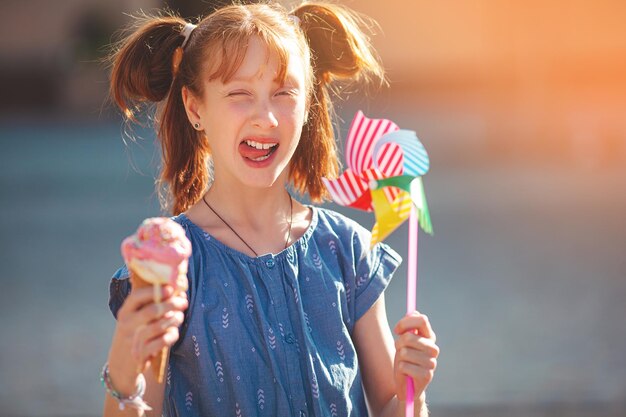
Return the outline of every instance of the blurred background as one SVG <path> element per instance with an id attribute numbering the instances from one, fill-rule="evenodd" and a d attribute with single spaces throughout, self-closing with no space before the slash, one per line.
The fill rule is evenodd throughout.
<path id="1" fill-rule="evenodd" d="M 346 4 L 376 19 L 382 28 L 372 39 L 388 70 L 391 87 L 365 96 L 354 94 L 338 104 L 339 135 L 343 138 L 357 108 L 371 116 L 391 118 L 403 128 L 415 130 L 431 155 L 431 170 L 424 179 L 436 235 L 420 237 L 418 308 L 430 315 L 442 352 L 429 394 L 432 416 L 626 416 L 626 30 L 626 2 L 619 0 L 437 0 L 342 0 Z M 1 416 L 99 416 L 104 393 L 97 376 L 106 357 L 114 322 L 107 305 L 109 277 L 122 262 L 118 245 L 146 217 L 161 214 L 153 185 L 158 159 L 151 130 L 136 128 L 137 143 L 125 145 L 123 120 L 106 101 L 108 73 L 101 61 L 113 34 L 129 22 L 128 13 L 168 6 L 189 18 L 207 13 L 220 2 L 136 0 L 5 0 L 0 3 L 0 161 L 0 280 L 0 412 Z M 388 313 L 392 326 L 403 314 L 406 269 L 401 269 L 388 290 Z M 388 240 L 400 253 L 406 253 L 407 232 L 403 227 Z M 350 210 L 340 210 L 371 228 L 373 216 Z"/>

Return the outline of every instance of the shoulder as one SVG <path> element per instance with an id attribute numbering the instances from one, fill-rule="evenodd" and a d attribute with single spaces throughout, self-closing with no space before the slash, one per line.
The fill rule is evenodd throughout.
<path id="1" fill-rule="evenodd" d="M 366 258 L 372 258 L 371 260 L 384 256 L 392 258 L 395 264 L 401 262 L 401 257 L 392 249 L 384 243 L 379 243 L 370 249 L 371 235 L 371 231 L 367 229 L 354 220 L 336 211 L 330 209 L 315 207 L 317 214 L 317 223 L 313 237 L 317 244 L 321 246 L 337 246 L 338 252 L 341 251 L 345 256 L 349 256 L 355 264 L 362 261 Z M 332 241 L 336 243 L 329 243 Z"/>
<path id="2" fill-rule="evenodd" d="M 315 207 L 318 217 L 318 225 L 317 229 L 322 232 L 327 232 L 335 234 L 339 237 L 357 236 L 360 239 L 370 240 L 371 236 L 371 232 L 352 219 L 336 211 L 327 208 Z"/>
<path id="3" fill-rule="evenodd" d="M 317 207 L 318 215 L 318 229 L 323 233 L 329 233 L 334 234 L 342 240 L 347 238 L 351 238 L 350 244 L 363 252 L 370 252 L 371 232 L 356 221 L 336 211 L 326 208 Z M 378 250 L 382 250 L 391 254 L 395 257 L 401 259 L 387 244 L 380 242 L 375 245 L 373 249 Z"/>
<path id="4" fill-rule="evenodd" d="M 174 216 L 170 216 L 170 219 L 174 221 L 180 225 L 184 227 L 185 226 L 189 223 L 189 221 L 185 214 L 181 213 L 181 214 Z"/>
<path id="5" fill-rule="evenodd" d="M 190 240 L 193 246 L 194 245 L 196 238 L 199 237 L 207 236 L 208 234 L 193 222 L 184 212 L 180 214 L 169 218 L 174 221 L 180 225 L 185 231 L 187 236 Z"/>

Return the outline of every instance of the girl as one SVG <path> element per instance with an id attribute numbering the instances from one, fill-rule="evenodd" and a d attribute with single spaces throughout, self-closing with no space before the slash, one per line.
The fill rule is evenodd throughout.
<path id="1" fill-rule="evenodd" d="M 438 352 L 433 331 L 426 317 L 416 312 L 401 319 L 394 329 L 398 337 L 395 344 L 387 321 L 383 292 L 401 258 L 383 243 L 369 250 L 370 233 L 351 220 L 331 211 L 301 204 L 288 193 L 287 186 L 317 202 L 326 196 L 321 177 L 335 177 L 338 169 L 328 89 L 336 79 L 382 79 L 382 71 L 354 12 L 333 4 L 306 2 L 289 12 L 277 4 L 237 5 L 221 8 L 194 26 L 176 17 L 150 18 L 123 42 L 113 58 L 111 90 L 116 103 L 132 121 L 141 103 L 159 103 L 156 124 L 163 160 L 161 179 L 173 203 L 174 220 L 183 226 L 194 250 L 189 265 L 189 292 L 175 297 L 171 288 L 164 288 L 164 303 L 154 305 L 150 288 L 130 291 L 127 268 L 120 269 L 112 279 L 110 306 L 118 320 L 103 377 L 107 388 L 104 415 L 205 416 L 404 416 L 405 378 L 414 378 L 416 415 L 426 416 L 425 390 L 433 376 Z M 146 367 L 163 346 L 171 346 L 166 382 L 158 384 Z"/>

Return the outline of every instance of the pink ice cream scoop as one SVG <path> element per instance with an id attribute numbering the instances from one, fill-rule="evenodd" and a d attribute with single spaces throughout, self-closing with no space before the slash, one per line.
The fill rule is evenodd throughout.
<path id="1" fill-rule="evenodd" d="M 191 244 L 186 236 L 183 228 L 173 220 L 163 217 L 156 217 L 144 220 L 134 235 L 128 237 L 122 242 L 121 251 L 128 268 L 146 281 L 158 285 L 169 284 L 176 286 L 180 276 L 187 274 L 188 259 L 191 254 Z"/>

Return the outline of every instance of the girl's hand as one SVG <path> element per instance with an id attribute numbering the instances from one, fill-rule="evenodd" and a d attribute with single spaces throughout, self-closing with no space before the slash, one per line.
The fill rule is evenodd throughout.
<path id="1" fill-rule="evenodd" d="M 179 336 L 178 328 L 184 320 L 184 311 L 188 305 L 187 296 L 185 292 L 175 295 L 172 287 L 167 285 L 162 287 L 162 302 L 158 304 L 153 303 L 154 290 L 150 287 L 133 289 L 126 299 L 118 312 L 116 327 L 109 357 L 109 369 L 112 381 L 116 387 L 130 387 L 129 393 L 134 392 L 136 377 L 148 367 L 151 358 L 160 353 L 163 347 L 170 347 L 178 340 Z"/>
<path id="2" fill-rule="evenodd" d="M 414 389 L 415 399 L 422 397 L 427 386 L 432 380 L 437 363 L 437 358 L 440 350 L 436 344 L 436 337 L 429 322 L 428 317 L 416 311 L 400 319 L 393 330 L 399 336 L 395 342 L 396 352 L 394 360 L 394 375 L 397 398 L 402 401 L 406 400 L 406 377 L 412 377 L 414 381 Z"/>

